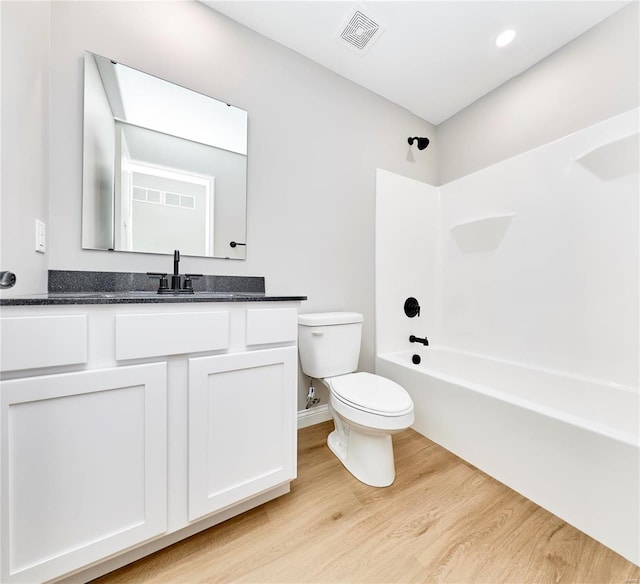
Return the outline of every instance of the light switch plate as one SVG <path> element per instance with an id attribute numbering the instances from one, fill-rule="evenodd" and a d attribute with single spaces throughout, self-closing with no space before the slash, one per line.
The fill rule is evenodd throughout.
<path id="1" fill-rule="evenodd" d="M 36 218 L 35 223 L 35 251 L 44 254 L 46 251 L 46 224 Z"/>

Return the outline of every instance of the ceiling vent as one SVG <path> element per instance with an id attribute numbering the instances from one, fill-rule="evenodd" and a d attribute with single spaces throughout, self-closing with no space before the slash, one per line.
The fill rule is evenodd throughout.
<path id="1" fill-rule="evenodd" d="M 373 45 L 385 29 L 381 25 L 369 16 L 368 16 L 360 9 L 354 9 L 346 18 L 338 34 L 342 44 L 360 55 L 364 55 Z"/>

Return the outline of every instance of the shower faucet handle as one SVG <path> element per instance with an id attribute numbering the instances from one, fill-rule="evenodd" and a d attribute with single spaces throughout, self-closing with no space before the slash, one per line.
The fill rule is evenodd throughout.
<path id="1" fill-rule="evenodd" d="M 405 300 L 404 307 L 404 311 L 407 317 L 412 318 L 416 316 L 420 316 L 420 307 L 419 303 L 417 299 L 413 297 L 409 297 Z"/>
<path id="2" fill-rule="evenodd" d="M 412 343 L 420 343 L 428 347 L 429 343 L 429 342 L 426 336 L 423 338 L 416 337 L 415 335 L 410 335 L 408 340 Z"/>

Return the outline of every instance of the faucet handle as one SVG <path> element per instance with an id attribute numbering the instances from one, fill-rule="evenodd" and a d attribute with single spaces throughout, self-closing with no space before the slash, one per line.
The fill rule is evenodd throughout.
<path id="1" fill-rule="evenodd" d="M 169 288 L 167 276 L 167 273 L 147 272 L 147 275 L 152 278 L 159 278 L 159 284 L 158 293 L 161 293 L 161 291 L 170 289 Z"/>
<path id="2" fill-rule="evenodd" d="M 203 276 L 203 274 L 195 274 L 188 273 L 184 274 L 185 278 L 183 284 L 183 290 L 193 291 L 192 277 L 193 278 L 199 278 Z"/>

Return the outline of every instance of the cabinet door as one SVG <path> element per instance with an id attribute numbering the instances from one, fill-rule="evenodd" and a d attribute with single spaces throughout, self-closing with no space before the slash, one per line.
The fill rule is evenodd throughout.
<path id="1" fill-rule="evenodd" d="M 296 379 L 297 351 L 295 347 L 288 347 L 225 355 L 189 359 L 189 520 L 194 520 L 291 480 L 296 477 Z"/>
<path id="2" fill-rule="evenodd" d="M 0 579 L 3 583 L 45 581 L 67 573 L 166 531 L 167 499 L 166 495 L 167 473 L 166 365 L 162 363 L 11 380 L 0 383 L 1 479 L 1 564 Z"/>

